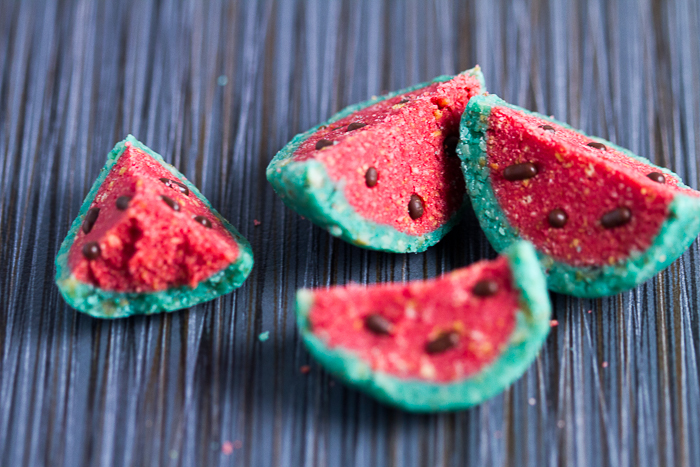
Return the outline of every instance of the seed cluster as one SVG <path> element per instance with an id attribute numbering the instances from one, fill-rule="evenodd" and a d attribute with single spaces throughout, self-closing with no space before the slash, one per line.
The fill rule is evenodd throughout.
<path id="1" fill-rule="evenodd" d="M 424 350 L 428 354 L 438 354 L 443 353 L 458 346 L 461 339 L 461 334 L 455 329 L 448 329 L 440 332 L 434 337 L 426 340 Z M 377 312 L 373 312 L 364 317 L 364 325 L 367 330 L 378 336 L 389 336 L 394 333 L 395 325 L 388 318 Z M 500 289 L 498 283 L 493 279 L 484 279 L 477 282 L 473 287 L 471 291 L 473 295 L 482 299 L 496 295 Z"/>
<path id="2" fill-rule="evenodd" d="M 92 207 L 87 212 L 85 216 L 81 228 L 86 235 L 91 231 L 99 216 L 100 211 L 100 207 Z M 89 260 L 93 260 L 99 258 L 101 254 L 101 250 L 98 242 L 94 241 L 86 242 L 82 249 L 82 253 L 85 258 Z M 158 179 L 167 187 L 171 188 L 184 195 L 189 197 L 190 191 L 185 184 L 179 181 L 163 177 Z M 117 198 L 115 204 L 117 210 L 124 211 L 128 208 L 133 198 L 133 195 L 122 195 Z M 179 202 L 172 198 L 166 195 L 161 195 L 160 198 L 168 207 L 177 212 L 181 211 L 181 206 Z M 193 216 L 193 220 L 206 228 L 211 229 L 213 226 L 211 221 L 206 217 L 201 215 Z"/>
<path id="3" fill-rule="evenodd" d="M 537 166 L 533 163 L 529 162 L 511 164 L 502 171 L 503 178 L 509 181 L 516 181 L 527 180 L 537 176 L 539 171 Z M 606 229 L 611 229 L 623 226 L 632 221 L 632 211 L 626 207 L 620 207 L 603 214 L 600 220 L 602 226 Z M 559 229 L 565 227 L 569 219 L 567 212 L 561 208 L 556 208 L 549 212 L 547 219 L 549 225 L 553 228 Z M 651 180 L 662 184 L 666 182 L 664 175 L 658 172 L 651 172 L 646 176 Z M 608 148 L 602 143 L 590 141 L 587 146 L 604 151 Z M 537 127 L 546 131 L 556 132 L 556 129 L 550 125 L 545 124 Z"/>

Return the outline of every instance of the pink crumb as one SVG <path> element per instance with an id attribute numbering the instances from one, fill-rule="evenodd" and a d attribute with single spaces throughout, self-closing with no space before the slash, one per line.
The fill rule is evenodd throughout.
<path id="1" fill-rule="evenodd" d="M 303 374 L 308 374 L 310 371 L 310 366 L 308 365 L 304 365 L 300 367 L 300 372 Z"/>
<path id="2" fill-rule="evenodd" d="M 550 325 L 551 327 L 555 327 L 559 325 L 558 320 L 554 319 L 552 320 L 550 320 Z"/>
<path id="3" fill-rule="evenodd" d="M 607 368 L 608 367 L 608 363 L 609 362 L 606 361 L 602 362 L 602 366 L 603 368 Z"/>
<path id="4" fill-rule="evenodd" d="M 234 447 L 232 442 L 230 441 L 225 441 L 222 445 L 222 446 L 221 450 L 224 455 L 230 455 L 233 453 Z"/>
<path id="5" fill-rule="evenodd" d="M 242 447 L 242 441 L 238 440 L 235 440 L 233 443 L 233 448 L 236 449 L 241 449 Z"/>
<path id="6" fill-rule="evenodd" d="M 261 222 L 256 219 L 253 220 L 254 226 L 256 226 L 256 227 L 262 224 L 261 223 Z"/>

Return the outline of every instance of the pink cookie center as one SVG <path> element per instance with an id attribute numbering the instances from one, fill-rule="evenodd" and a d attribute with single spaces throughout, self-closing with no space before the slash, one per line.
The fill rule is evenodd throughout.
<path id="1" fill-rule="evenodd" d="M 447 382 L 468 378 L 496 359 L 504 350 L 515 327 L 518 304 L 518 293 L 513 285 L 508 263 L 503 257 L 491 262 L 481 262 L 433 280 L 401 284 L 392 284 L 363 287 L 355 285 L 316 291 L 309 317 L 312 331 L 331 348 L 343 348 L 368 363 L 373 369 L 401 378 L 409 378 L 441 382 Z M 492 296 L 478 296 L 474 290 L 478 283 L 491 280 L 498 289 Z M 440 350 L 439 338 L 455 332 L 456 344 Z M 390 333 L 377 332 L 382 319 L 391 324 Z"/>
<path id="2" fill-rule="evenodd" d="M 90 207 L 100 209 L 95 221 L 87 234 L 80 228 L 69 253 L 69 267 L 77 279 L 107 290 L 123 292 L 150 292 L 183 285 L 194 286 L 226 267 L 238 258 L 238 246 L 221 222 L 194 193 L 174 182 L 180 181 L 158 162 L 129 144 L 106 178 Z M 84 253 L 85 245 L 95 241 L 99 248 L 99 254 Z"/>

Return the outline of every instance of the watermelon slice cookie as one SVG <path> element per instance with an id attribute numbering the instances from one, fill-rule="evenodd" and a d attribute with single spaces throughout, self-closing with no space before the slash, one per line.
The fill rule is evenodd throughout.
<path id="1" fill-rule="evenodd" d="M 459 153 L 473 206 L 483 229 L 494 248 L 501 251 L 519 238 L 532 241 L 548 274 L 548 286 L 555 291 L 582 297 L 598 297 L 612 295 L 631 288 L 648 279 L 666 267 L 686 250 L 700 231 L 700 193 L 685 186 L 677 175 L 603 139 L 590 137 L 558 121 L 508 104 L 495 96 L 473 98 L 462 118 Z"/>
<path id="2" fill-rule="evenodd" d="M 267 169 L 267 178 L 285 204 L 342 239 L 365 248 L 401 253 L 423 251 L 440 240 L 458 220 L 460 211 L 466 200 L 465 186 L 459 170 L 459 161 L 455 154 L 461 115 L 470 97 L 484 92 L 483 77 L 479 68 L 475 67 L 456 76 L 445 76 L 346 108 L 323 124 L 297 136 L 276 155 Z"/>
<path id="3" fill-rule="evenodd" d="M 96 317 L 112 318 L 174 310 L 191 306 L 229 292 L 242 284 L 251 270 L 253 262 L 249 244 L 210 204 L 204 197 L 180 172 L 130 135 L 110 152 L 107 162 L 87 196 L 56 258 L 56 282 L 65 300 L 75 308 Z"/>
<path id="4" fill-rule="evenodd" d="M 364 287 L 357 285 L 314 290 L 300 290 L 297 295 L 297 318 L 302 337 L 312 355 L 331 373 L 384 402 L 419 412 L 462 409 L 479 403 L 495 395 L 521 376 L 535 358 L 550 329 L 550 304 L 544 276 L 534 250 L 528 242 L 517 242 L 504 251 L 504 255 L 493 261 L 483 261 L 432 280 L 400 284 L 386 284 Z"/>

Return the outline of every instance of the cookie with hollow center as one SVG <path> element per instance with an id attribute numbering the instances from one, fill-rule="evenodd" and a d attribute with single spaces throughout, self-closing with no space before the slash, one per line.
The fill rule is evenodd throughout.
<path id="1" fill-rule="evenodd" d="M 455 76 L 441 76 L 428 83 L 424 83 L 348 107 L 323 124 L 297 136 L 278 153 L 267 168 L 267 178 L 286 205 L 342 239 L 365 248 L 401 253 L 422 251 L 439 241 L 457 221 L 466 199 L 464 182 L 459 169 L 459 161 L 455 154 L 461 114 L 470 98 L 485 91 L 481 70 L 477 67 Z"/>
<path id="2" fill-rule="evenodd" d="M 191 306 L 229 292 L 243 283 L 252 268 L 253 260 L 249 244 L 210 204 L 206 198 L 176 169 L 130 135 L 111 151 L 105 165 L 86 198 L 56 258 L 56 282 L 65 300 L 75 308 L 96 317 L 112 318 L 174 310 Z"/>
<path id="3" fill-rule="evenodd" d="M 311 290 L 300 290 L 297 294 L 297 319 L 302 338 L 312 355 L 332 374 L 384 402 L 417 412 L 462 409 L 479 403 L 497 394 L 523 374 L 537 354 L 549 331 L 551 309 L 544 276 L 534 250 L 527 242 L 518 242 L 507 248 L 502 256 L 493 261 L 483 261 L 434 279 L 403 284 L 382 284 L 365 287 L 357 285 Z"/>
<path id="4" fill-rule="evenodd" d="M 548 285 L 554 291 L 584 297 L 608 296 L 629 289 L 648 279 L 666 267 L 686 250 L 700 231 L 700 193 L 684 185 L 679 176 L 603 139 L 591 137 L 551 118 L 508 104 L 494 95 L 476 97 L 470 101 L 462 118 L 461 139 L 458 150 L 472 204 L 482 227 L 494 248 L 499 252 L 521 237 L 533 243 L 548 275 Z"/>

